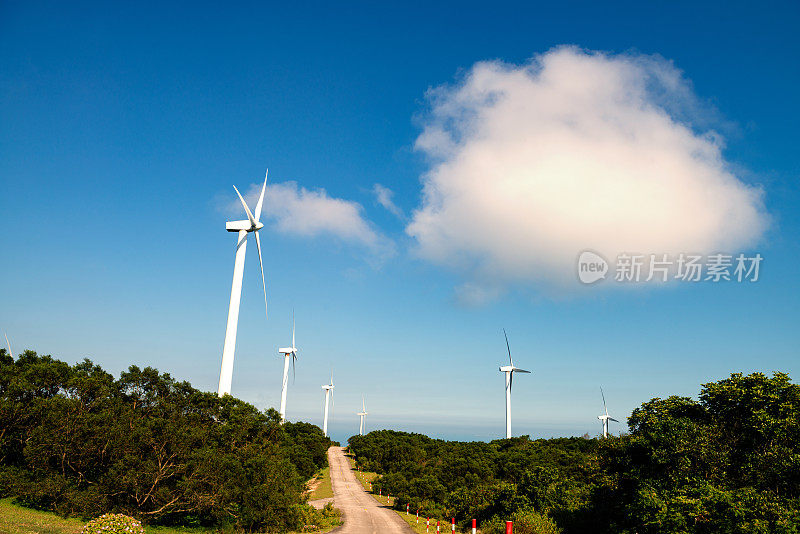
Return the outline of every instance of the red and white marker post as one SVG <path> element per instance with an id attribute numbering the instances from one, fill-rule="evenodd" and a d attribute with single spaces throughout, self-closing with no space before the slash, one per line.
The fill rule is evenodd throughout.
<path id="1" fill-rule="evenodd" d="M 406 509 L 406 515 L 409 515 L 409 512 L 410 504 L 407 504 Z"/>
<path id="2" fill-rule="evenodd" d="M 513 521 L 506 521 L 506 525 L 505 534 L 513 534 Z"/>
<path id="3" fill-rule="evenodd" d="M 437 520 L 437 524 L 436 529 L 437 534 L 440 532 L 440 522 L 441 521 Z"/>
<path id="4" fill-rule="evenodd" d="M 429 532 L 430 518 L 427 518 L 426 521 L 426 533 L 428 533 Z"/>
<path id="5" fill-rule="evenodd" d="M 452 534 L 455 534 L 455 517 L 451 518 L 451 530 Z"/>
<path id="6" fill-rule="evenodd" d="M 472 534 L 476 534 L 476 519 L 472 519 Z"/>
<path id="7" fill-rule="evenodd" d="M 416 511 L 416 522 L 418 525 L 419 521 L 419 507 Z"/>

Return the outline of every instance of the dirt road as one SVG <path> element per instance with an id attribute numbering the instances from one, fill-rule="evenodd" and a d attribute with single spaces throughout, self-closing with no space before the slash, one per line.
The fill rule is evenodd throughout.
<path id="1" fill-rule="evenodd" d="M 348 460 L 344 455 L 343 447 L 331 447 L 328 451 L 328 456 L 335 506 L 343 512 L 344 525 L 336 530 L 336 534 L 410 534 L 414 531 L 392 510 L 382 506 L 369 494 L 365 492 L 362 486 L 356 479 Z"/>

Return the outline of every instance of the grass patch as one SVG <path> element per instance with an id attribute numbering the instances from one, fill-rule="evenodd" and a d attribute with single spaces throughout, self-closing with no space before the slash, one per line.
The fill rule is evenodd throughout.
<path id="1" fill-rule="evenodd" d="M 426 518 L 421 516 L 419 518 L 419 524 L 416 519 L 415 511 L 411 511 L 407 516 L 403 510 L 403 512 L 396 511 L 405 522 L 418 534 L 426 534 Z M 440 534 L 450 534 L 450 524 L 449 520 L 445 525 L 444 521 L 440 523 Z M 430 534 L 436 534 L 436 520 L 431 517 L 430 524 Z"/>
<path id="2" fill-rule="evenodd" d="M 330 476 L 330 467 L 325 467 L 316 478 L 316 488 L 311 492 L 310 499 L 315 500 L 325 498 L 329 498 L 334 496 Z"/>
<path id="3" fill-rule="evenodd" d="M 85 523 L 77 519 L 64 519 L 55 514 L 33 510 L 13 504 L 11 498 L 0 499 L 0 533 L 5 534 L 77 534 Z"/>

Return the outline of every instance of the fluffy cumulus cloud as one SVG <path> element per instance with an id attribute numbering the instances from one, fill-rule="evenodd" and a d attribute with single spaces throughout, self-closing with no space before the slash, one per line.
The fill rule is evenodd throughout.
<path id="1" fill-rule="evenodd" d="M 423 176 L 423 198 L 405 231 L 416 240 L 419 256 L 463 272 L 466 280 L 459 292 L 468 302 L 490 299 L 512 286 L 559 292 L 577 286 L 576 257 L 584 249 L 596 250 L 612 261 L 621 252 L 666 254 L 736 252 L 757 243 L 767 224 L 759 189 L 743 183 L 722 156 L 722 138 L 711 131 L 699 131 L 700 109 L 688 83 L 670 62 L 649 56 L 603 54 L 564 46 L 535 57 L 521 66 L 488 61 L 476 64 L 459 83 L 430 90 L 430 108 L 415 147 L 426 155 L 431 166 Z"/>
<path id="2" fill-rule="evenodd" d="M 302 237 L 333 236 L 345 242 L 366 248 L 379 259 L 393 255 L 395 251 L 394 243 L 380 232 L 368 221 L 364 218 L 362 206 L 356 202 L 332 197 L 323 189 L 310 190 L 299 186 L 295 181 L 267 184 L 262 215 L 262 222 L 279 232 Z M 252 184 L 244 196 L 251 210 L 254 210 L 263 184 Z M 226 211 L 233 216 L 243 216 L 243 208 L 237 199 L 226 203 Z"/>

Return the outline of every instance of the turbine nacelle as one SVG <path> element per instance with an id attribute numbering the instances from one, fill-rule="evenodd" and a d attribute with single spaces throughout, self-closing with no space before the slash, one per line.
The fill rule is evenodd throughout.
<path id="1" fill-rule="evenodd" d="M 226 222 L 226 230 L 230 232 L 238 232 L 243 230 L 249 232 L 257 231 L 263 228 L 265 226 L 258 220 L 254 226 L 249 220 L 238 220 L 236 221 L 230 221 Z"/>
<path id="2" fill-rule="evenodd" d="M 499 369 L 500 372 L 508 372 L 531 373 L 530 371 L 515 367 L 516 366 L 512 366 L 508 365 L 510 366 L 501 366 Z"/>
<path id="3" fill-rule="evenodd" d="M 602 421 L 610 421 L 619 422 L 619 421 L 613 418 L 608 415 L 600 415 L 602 416 L 597 416 L 598 419 Z"/>
<path id="4" fill-rule="evenodd" d="M 287 355 L 292 354 L 296 355 L 298 351 L 297 348 L 293 347 L 288 347 L 284 348 L 279 348 L 278 351 L 279 354 Z"/>
<path id="5" fill-rule="evenodd" d="M 334 389 L 334 386 L 329 384 L 327 385 L 323 385 L 322 384 L 321 389 L 326 390 L 330 390 Z"/>

